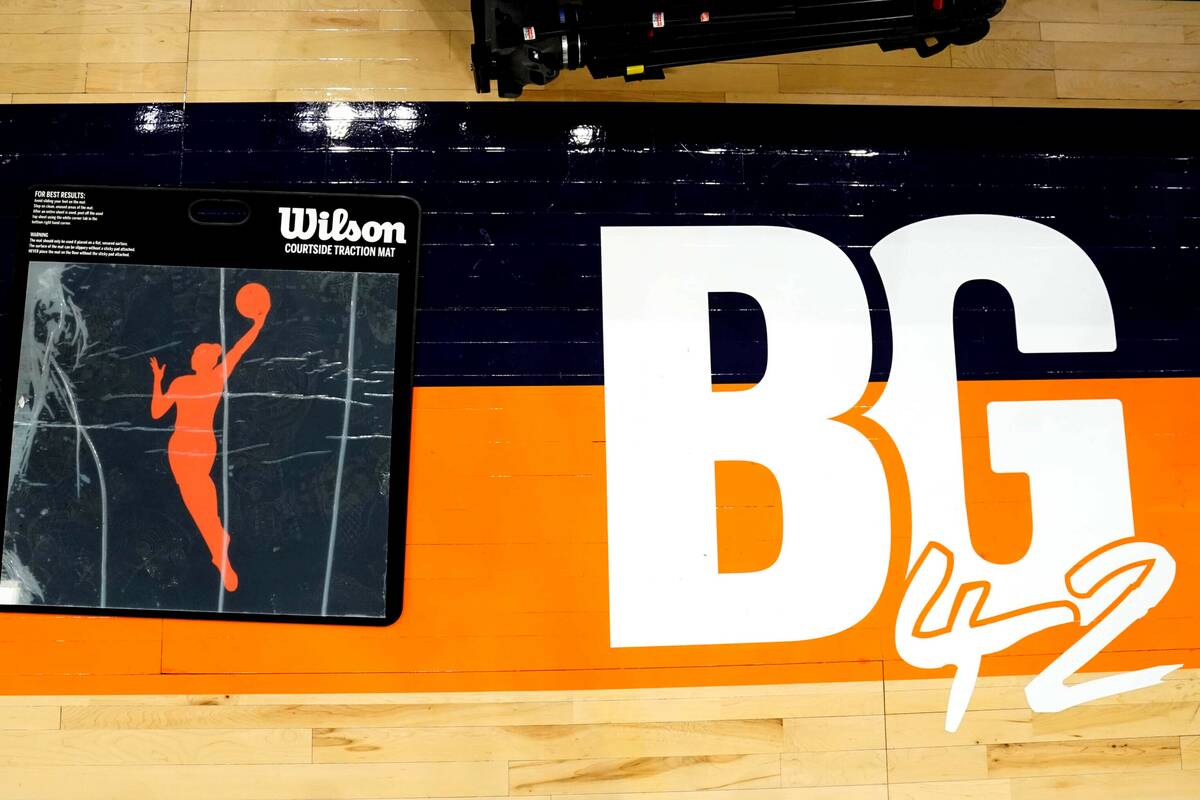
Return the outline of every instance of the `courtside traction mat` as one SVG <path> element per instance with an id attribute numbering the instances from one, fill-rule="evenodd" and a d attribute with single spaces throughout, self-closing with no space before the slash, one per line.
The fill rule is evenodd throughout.
<path id="1" fill-rule="evenodd" d="M 5 495 L 0 608 L 7 610 L 377 624 L 393 622 L 400 614 L 407 494 L 419 208 L 406 197 L 94 187 L 36 187 L 31 193 L 24 254 L 18 260 L 0 392 L 12 425 Z"/>

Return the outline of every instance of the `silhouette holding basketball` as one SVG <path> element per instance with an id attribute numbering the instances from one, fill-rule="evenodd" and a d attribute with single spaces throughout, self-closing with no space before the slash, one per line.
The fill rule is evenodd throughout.
<path id="1" fill-rule="evenodd" d="M 251 327 L 226 354 L 219 343 L 202 343 L 195 346 L 191 359 L 192 373 L 173 379 L 165 395 L 161 387 L 167 367 L 152 356 L 150 363 L 154 377 L 151 414 L 154 419 L 160 419 L 174 406 L 177 412 L 174 431 L 168 445 L 169 464 L 184 503 L 210 551 L 213 565 L 220 571 L 225 591 L 234 592 L 238 586 L 238 577 L 228 559 L 229 535 L 224 529 L 219 512 L 216 486 L 211 475 L 217 452 L 214 419 L 229 377 L 263 328 L 271 303 L 269 291 L 262 284 L 248 283 L 241 288 L 235 298 L 235 305 L 239 313 L 252 321 Z"/>

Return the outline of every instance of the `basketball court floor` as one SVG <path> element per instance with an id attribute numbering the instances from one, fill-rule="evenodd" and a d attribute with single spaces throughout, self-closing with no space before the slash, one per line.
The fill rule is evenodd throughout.
<path id="1" fill-rule="evenodd" d="M 411 195 L 421 203 L 423 233 L 403 615 L 383 628 L 0 613 L 0 799 L 330 800 L 539 797 L 632 800 L 1193 800 L 1200 797 L 1200 465 L 1197 455 L 1200 197 L 1200 2 L 1161 0 L 1010 0 L 986 41 L 929 58 L 863 47 L 679 69 L 661 83 L 598 82 L 574 73 L 513 103 L 475 94 L 468 66 L 471 24 L 468 0 L 0 0 L 0 246 L 15 250 L 15 217 L 32 183 L 279 188 Z M 1025 687 L 1079 637 L 1077 630 L 1050 629 L 987 657 L 959 727 L 946 724 L 954 670 L 911 667 L 891 639 L 919 526 L 893 493 L 894 552 L 882 555 L 879 602 L 847 632 L 805 640 L 610 646 L 612 466 L 605 458 L 615 416 L 605 397 L 610 322 L 601 318 L 599 226 L 711 225 L 713 218 L 805 228 L 832 242 L 863 276 L 871 249 L 908 223 L 974 212 L 1032 217 L 1066 233 L 1095 259 L 1107 281 L 1121 345 L 1111 361 L 1090 352 L 1063 360 L 1017 348 L 1008 294 L 980 288 L 959 321 L 957 393 L 967 469 L 986 470 L 989 402 L 1121 400 L 1136 531 L 1170 550 L 1178 569 L 1170 595 L 1066 683 L 1178 663 L 1160 682 L 1053 711 L 1032 711 Z M 768 568 L 781 551 L 779 494 L 743 461 L 716 477 L 721 572 L 750 573 Z M 766 366 L 730 343 L 762 336 L 719 321 L 747 309 L 735 297 L 712 316 L 712 383 L 736 390 L 761 378 Z M 984 542 L 1028 507 L 1028 484 L 991 474 L 967 487 L 967 512 Z M 883 393 L 891 343 L 863 379 L 862 408 Z M 874 326 L 888 325 L 879 276 L 863 279 Z M 140 579 L 136 562 L 152 555 L 131 539 L 123 590 Z M 905 473 L 898 454 L 877 445 L 889 484 Z M 799 611 L 763 606 L 757 614 L 785 620 Z M 868 419 L 860 430 L 874 444 L 886 438 Z"/>

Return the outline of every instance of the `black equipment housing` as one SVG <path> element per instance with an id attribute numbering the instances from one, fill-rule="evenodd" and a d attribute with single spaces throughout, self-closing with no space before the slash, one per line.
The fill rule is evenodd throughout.
<path id="1" fill-rule="evenodd" d="M 623 77 L 628 81 L 663 78 L 664 68 L 875 43 L 885 50 L 912 48 L 926 58 L 952 45 L 974 44 L 989 33 L 989 20 L 1002 10 L 1006 0 L 875 0 L 775 2 L 748 0 L 653 1 L 589 0 L 471 0 L 476 42 L 472 47 L 472 65 L 478 92 L 488 93 L 494 80 L 501 97 L 519 97 L 526 85 L 547 85 L 563 71 L 587 68 L 595 78 Z"/>

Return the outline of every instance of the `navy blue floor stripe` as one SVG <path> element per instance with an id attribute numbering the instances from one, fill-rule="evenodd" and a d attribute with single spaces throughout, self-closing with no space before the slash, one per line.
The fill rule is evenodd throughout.
<path id="1" fill-rule="evenodd" d="M 996 287 L 972 286 L 961 292 L 956 310 L 960 373 L 963 379 L 1200 375 L 1200 116 L 1190 112 L 861 108 L 756 106 L 408 104 L 394 103 L 0 107 L 0 292 L 13 263 L 15 219 L 31 183 L 293 187 L 411 194 L 424 206 L 421 297 L 418 321 L 417 380 L 421 385 L 602 384 L 599 229 L 602 225 L 768 224 L 803 228 L 827 237 L 847 251 L 864 280 L 876 320 L 875 379 L 886 379 L 891 354 L 885 301 L 868 249 L 905 223 L 952 213 L 995 213 L 1038 219 L 1072 238 L 1097 262 L 1113 298 L 1120 347 L 1112 355 L 1024 356 L 1016 350 L 1007 295 Z M 759 311 L 733 296 L 714 299 L 714 374 L 719 381 L 748 382 L 760 376 L 766 359 Z"/>

